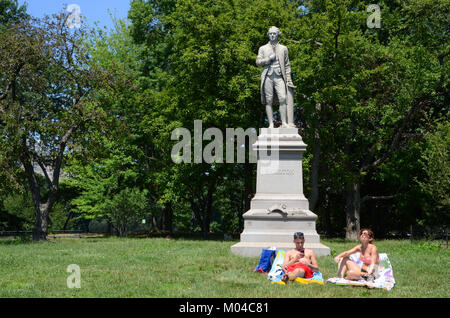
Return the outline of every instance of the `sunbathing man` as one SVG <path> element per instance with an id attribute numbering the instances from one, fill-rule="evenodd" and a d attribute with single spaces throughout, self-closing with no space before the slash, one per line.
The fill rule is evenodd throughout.
<path id="1" fill-rule="evenodd" d="M 373 244 L 374 236 L 373 232 L 369 229 L 360 229 L 360 239 L 361 243 L 349 250 L 341 253 L 334 258 L 335 262 L 338 263 L 338 277 L 342 279 L 347 271 L 346 280 L 359 280 L 363 279 L 372 281 L 379 277 L 378 272 L 379 256 L 377 247 Z M 361 263 L 359 265 L 352 261 L 349 257 L 356 252 L 360 252 L 360 257 Z"/>
<path id="2" fill-rule="evenodd" d="M 313 277 L 313 272 L 319 272 L 319 270 L 316 258 L 315 252 L 312 250 L 304 248 L 305 239 L 303 232 L 296 232 L 294 235 L 294 241 L 296 248 L 288 251 L 285 256 L 284 261 L 282 267 L 284 274 L 282 281 L 286 282 L 288 280 L 294 280 L 299 277 L 307 279 Z"/>

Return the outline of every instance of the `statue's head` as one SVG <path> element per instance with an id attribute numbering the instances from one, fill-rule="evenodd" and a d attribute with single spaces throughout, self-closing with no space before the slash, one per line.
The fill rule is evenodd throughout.
<path id="1" fill-rule="evenodd" d="M 277 40 L 279 36 L 281 33 L 278 27 L 273 26 L 268 30 L 267 34 L 270 40 L 273 41 Z"/>

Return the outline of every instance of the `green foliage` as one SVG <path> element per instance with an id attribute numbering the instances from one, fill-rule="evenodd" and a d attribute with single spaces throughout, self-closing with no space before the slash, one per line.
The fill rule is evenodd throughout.
<path id="1" fill-rule="evenodd" d="M 170 159 L 170 153 L 173 143 L 168 142 L 173 129 L 179 127 L 189 128 L 192 133 L 194 120 L 201 120 L 205 128 L 216 127 L 225 132 L 225 127 L 261 127 L 263 116 L 263 107 L 254 107 L 260 104 L 258 76 L 259 71 L 255 64 L 255 53 L 260 45 L 265 42 L 266 21 L 275 24 L 282 20 L 277 14 L 287 16 L 294 5 L 285 6 L 285 1 L 266 2 L 248 1 L 175 1 L 171 2 L 151 1 L 133 1 L 129 15 L 132 22 L 131 33 L 135 41 L 144 45 L 143 58 L 145 65 L 143 72 L 147 79 L 140 81 L 143 86 L 148 87 L 143 95 L 152 111 L 144 114 L 142 131 L 152 136 L 150 144 L 159 160 L 153 176 L 158 186 L 158 202 L 163 205 L 171 205 L 174 209 L 174 221 L 181 217 L 179 206 L 190 206 L 193 216 L 192 228 L 199 227 L 206 238 L 210 230 L 210 222 L 214 221 L 222 223 L 216 230 L 236 233 L 240 231 L 240 220 L 254 185 L 252 181 L 254 168 L 239 164 L 174 164 Z M 236 184 L 246 184 L 244 195 L 236 188 Z M 267 11 L 275 12 L 269 16 L 265 15 Z"/>
<path id="2" fill-rule="evenodd" d="M 405 205 L 417 190 L 405 185 L 413 183 L 413 176 L 419 175 L 421 168 L 415 164 L 417 157 L 406 155 L 412 144 L 420 142 L 420 131 L 430 129 L 426 119 L 426 113 L 441 116 L 446 96 L 449 42 L 444 28 L 449 15 L 446 1 L 404 1 L 400 4 L 384 1 L 380 2 L 382 23 L 380 29 L 369 29 L 366 24 L 368 3 L 349 1 L 314 1 L 306 3 L 305 9 L 287 31 L 292 68 L 296 74 L 298 88 L 296 98 L 298 105 L 297 115 L 303 127 L 302 135 L 311 150 L 319 144 L 320 152 L 319 174 L 321 194 L 317 207 L 319 216 L 332 218 L 333 211 L 346 209 L 347 232 L 356 232 L 358 220 L 364 219 L 373 224 L 370 218 L 358 215 L 376 209 L 381 205 L 396 215 L 399 211 L 395 202 Z M 381 179 L 384 165 L 390 166 L 393 177 Z M 395 170 L 404 171 L 409 168 L 409 174 L 401 174 L 405 178 L 401 183 L 395 176 Z M 393 200 L 380 202 L 378 198 L 389 198 Z M 363 206 L 359 207 L 360 199 L 365 199 Z M 326 230 L 330 233 L 331 218 Z M 313 162 L 307 159 L 306 164 Z"/>
<path id="3" fill-rule="evenodd" d="M 117 229 L 119 236 L 127 236 L 129 226 L 134 222 L 136 222 L 145 215 L 148 210 L 147 197 L 147 191 L 142 189 L 142 191 L 137 188 L 125 188 L 108 200 L 105 200 L 101 207 L 101 209 L 106 217 L 110 220 L 111 224 Z"/>
<path id="4" fill-rule="evenodd" d="M 423 181 L 416 179 L 427 199 L 425 203 L 425 223 L 429 225 L 448 226 L 450 219 L 449 213 L 450 209 L 450 122 L 437 123 L 434 131 L 428 132 L 425 136 L 425 141 L 420 162 L 426 175 Z"/>
<path id="5" fill-rule="evenodd" d="M 66 230 L 71 228 L 73 224 L 73 220 L 71 219 L 68 220 L 69 216 L 68 213 L 66 206 L 66 202 L 59 201 L 54 204 L 51 215 L 49 217 L 49 232 L 53 231 L 57 231 L 64 230 L 64 226 L 66 225 Z M 66 224 L 67 221 L 67 226 Z"/>
<path id="6" fill-rule="evenodd" d="M 0 83 L 0 114 L 0 180 L 3 192 L 24 187 L 27 177 L 22 168 L 25 156 L 46 165 L 56 163 L 63 148 L 68 167 L 59 161 L 68 175 L 69 195 L 54 207 L 59 211 L 51 220 L 60 226 L 68 208 L 62 204 L 71 201 L 83 218 L 105 217 L 124 233 L 133 221 L 144 214 L 152 219 L 150 224 L 166 231 L 201 231 L 205 239 L 211 231 L 238 234 L 242 231 L 244 213 L 255 190 L 255 165 L 236 163 L 175 164 L 171 159 L 171 131 L 181 126 L 193 132 L 193 120 L 201 120 L 204 129 L 215 127 L 224 132 L 227 127 L 256 128 L 266 126 L 264 108 L 260 101 L 259 82 L 260 70 L 255 64 L 257 48 L 267 42 L 266 30 L 274 24 L 282 30 L 280 42 L 288 47 L 294 83 L 297 87 L 295 99 L 296 122 L 308 148 L 304 158 L 305 194 L 317 192 L 314 212 L 319 215 L 318 228 L 331 234 L 352 236 L 361 224 L 373 227 L 380 236 L 392 230 L 404 231 L 417 222 L 428 225 L 448 225 L 448 123 L 449 58 L 450 44 L 448 39 L 449 11 L 448 0 L 378 1 L 381 11 L 381 28 L 368 28 L 367 23 L 369 1 L 201 0 L 135 0 L 130 2 L 129 21 L 114 20 L 114 29 L 75 32 L 73 39 L 60 24 L 24 24 L 0 33 L 1 66 Z M 0 18 L 16 21 L 23 10 L 12 0 L 0 2 Z M 78 54 L 75 59 L 68 59 L 61 53 L 58 64 L 49 52 L 63 52 L 66 47 Z M 43 199 L 51 196 L 52 182 L 38 189 Z M 62 139 L 72 126 L 76 132 L 63 144 Z M 26 66 L 19 72 L 14 68 L 22 62 Z M 37 147 L 42 151 L 29 152 Z"/>
<path id="7" fill-rule="evenodd" d="M 81 214 L 81 218 L 94 219 L 101 217 L 105 217 L 117 231 L 120 236 L 126 236 L 130 226 L 140 218 L 149 212 L 148 199 L 148 190 L 139 188 L 139 176 L 136 170 L 136 165 L 131 157 L 124 155 L 123 151 L 113 149 L 108 157 L 101 161 L 92 163 L 88 165 L 78 165 L 74 159 L 67 170 L 72 176 L 66 183 L 71 187 L 75 187 L 80 194 L 70 202 L 74 207 L 74 211 Z"/>
<path id="8" fill-rule="evenodd" d="M 26 3 L 20 6 L 19 7 L 18 0 L 0 0 L 0 30 L 6 26 L 10 24 L 19 22 L 27 17 L 26 10 Z"/>
<path id="9" fill-rule="evenodd" d="M 366 4 L 353 1 L 313 1 L 294 3 L 283 1 L 132 1 L 129 16 L 131 37 L 138 46 L 141 77 L 135 82 L 141 93 L 135 100 L 141 121 L 126 122 L 139 137 L 139 147 L 152 149 L 153 165 L 147 165 L 146 179 L 157 186 L 148 188 L 159 205 L 174 207 L 174 222 L 190 222 L 186 208 L 192 211 L 193 219 L 192 228 L 200 228 L 206 236 L 212 221 L 216 231 L 239 233 L 242 228 L 242 214 L 248 207 L 248 196 L 254 193 L 254 167 L 237 164 L 175 164 L 170 161 L 170 132 L 178 126 L 192 130 L 194 119 L 202 120 L 204 130 L 208 127 L 261 127 L 264 123 L 264 110 L 259 100 L 259 71 L 254 62 L 257 48 L 268 40 L 265 35 L 269 26 L 276 25 L 282 29 L 281 42 L 289 47 L 294 82 L 298 87 L 296 94 L 296 113 L 302 136 L 310 148 L 319 143 L 321 148 L 319 168 L 320 192 L 317 208 L 321 227 L 329 232 L 340 233 L 346 224 L 340 220 L 361 217 L 342 213 L 345 207 L 351 207 L 364 197 L 363 220 L 372 224 L 374 212 L 381 205 L 387 214 L 375 225 L 381 232 L 392 219 L 415 222 L 416 214 L 410 212 L 409 198 L 416 197 L 420 190 L 411 185 L 412 176 L 420 174 L 421 167 L 416 164 L 417 160 L 409 151 L 418 142 L 420 130 L 429 129 L 423 114 L 441 109 L 448 81 L 447 44 L 444 26 L 447 19 L 445 1 L 408 1 L 398 4 L 382 1 L 382 29 L 368 29 Z M 305 175 L 313 173 L 311 153 L 305 153 Z M 368 200 L 374 197 L 393 197 L 391 201 Z M 351 192 L 359 185 L 359 198 Z M 403 227 L 400 221 L 391 223 Z"/>
<path id="10" fill-rule="evenodd" d="M 16 187 L 31 192 L 36 214 L 36 220 L 33 235 L 33 240 L 45 240 L 48 232 L 49 215 L 57 199 L 59 180 L 65 157 L 69 153 L 77 152 L 81 156 L 84 145 L 90 142 L 89 133 L 95 130 L 94 126 L 101 121 L 102 112 L 94 96 L 99 99 L 103 90 L 110 87 L 107 74 L 95 64 L 91 62 L 82 40 L 87 35 L 87 30 L 83 28 L 71 32 L 65 22 L 66 13 L 62 13 L 52 18 L 36 19 L 27 18 L 0 31 L 0 88 L 0 178 L 5 179 Z M 44 184 L 38 182 L 39 167 L 44 178 Z"/>
<path id="11" fill-rule="evenodd" d="M 33 228 L 35 220 L 35 212 L 32 199 L 30 193 L 20 194 L 18 193 L 9 195 L 3 198 L 3 205 L 2 210 L 3 210 L 10 215 L 12 215 L 20 219 L 22 223 L 14 230 L 30 230 Z"/>
<path id="12" fill-rule="evenodd" d="M 104 233 L 108 232 L 108 224 L 106 219 L 92 219 L 89 224 L 89 228 L 88 228 L 90 233 Z"/>

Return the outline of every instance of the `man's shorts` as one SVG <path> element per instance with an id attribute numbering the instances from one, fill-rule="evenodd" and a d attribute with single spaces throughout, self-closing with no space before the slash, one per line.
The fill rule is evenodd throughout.
<path id="1" fill-rule="evenodd" d="M 288 272 L 291 272 L 295 270 L 296 269 L 300 268 L 304 270 L 305 274 L 304 278 L 307 279 L 313 277 L 313 271 L 308 266 L 301 263 L 296 263 L 289 266 L 288 267 Z"/>

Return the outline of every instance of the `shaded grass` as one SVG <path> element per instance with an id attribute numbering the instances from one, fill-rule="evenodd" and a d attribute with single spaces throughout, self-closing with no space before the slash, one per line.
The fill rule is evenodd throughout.
<path id="1" fill-rule="evenodd" d="M 266 297 L 274 298 L 307 297 L 450 297 L 450 253 L 448 249 L 442 249 L 437 245 L 424 242 L 396 241 L 392 240 L 375 242 L 381 252 L 388 253 L 397 283 L 391 291 L 375 289 L 371 290 L 361 287 L 311 284 L 307 285 L 291 284 L 284 286 L 270 284 L 266 275 L 255 273 L 251 270 L 258 264 L 258 258 L 247 258 L 230 254 L 230 247 L 237 242 L 201 241 L 182 239 L 167 240 L 160 238 L 139 239 L 127 238 L 97 238 L 95 239 L 58 239 L 53 242 L 41 243 L 26 243 L 15 241 L 0 241 L 0 297 L 196 297 L 243 298 Z M 68 275 L 66 269 L 69 264 L 78 264 L 81 269 L 81 289 L 68 289 L 66 282 Z M 325 280 L 336 275 L 337 268 L 332 256 L 318 257 L 318 262 Z M 353 247 L 356 243 L 340 240 L 323 240 L 322 242 L 331 248 L 332 255 Z"/>

